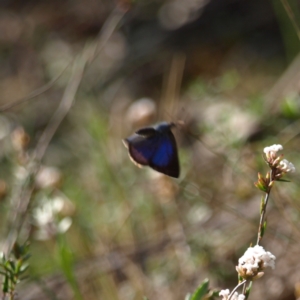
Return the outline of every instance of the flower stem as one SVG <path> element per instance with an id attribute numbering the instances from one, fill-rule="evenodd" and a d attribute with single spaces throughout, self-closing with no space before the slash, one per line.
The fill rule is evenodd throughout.
<path id="1" fill-rule="evenodd" d="M 238 288 L 244 284 L 246 284 L 247 280 L 245 280 L 240 283 L 233 289 L 228 298 L 228 300 L 230 300 L 233 295 Z"/>
<path id="2" fill-rule="evenodd" d="M 265 216 L 268 202 L 271 190 L 271 186 L 269 186 L 268 190 L 266 193 L 262 207 L 261 212 L 260 220 L 259 224 L 257 240 L 257 244 L 258 246 L 262 237 L 262 229 L 264 225 Z M 269 176 L 270 176 L 269 183 L 269 184 L 276 178 L 273 178 L 275 172 L 271 169 Z"/>

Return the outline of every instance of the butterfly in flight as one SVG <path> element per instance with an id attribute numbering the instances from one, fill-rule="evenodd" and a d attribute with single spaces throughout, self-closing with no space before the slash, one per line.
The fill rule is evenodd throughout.
<path id="1" fill-rule="evenodd" d="M 178 178 L 180 173 L 178 155 L 176 142 L 173 134 L 171 128 L 176 126 L 174 123 L 162 122 L 152 127 L 142 128 L 135 132 L 135 133 L 122 141 L 128 149 L 129 155 L 133 162 L 139 166 L 148 166 L 157 171 L 172 177 Z"/>

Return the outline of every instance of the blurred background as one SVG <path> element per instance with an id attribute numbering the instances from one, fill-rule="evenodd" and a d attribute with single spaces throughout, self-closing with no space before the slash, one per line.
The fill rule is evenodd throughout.
<path id="1" fill-rule="evenodd" d="M 263 148 L 275 143 L 283 145 L 285 157 L 297 167 L 299 163 L 300 97 L 300 4 L 298 0 L 158 0 L 115 1 L 109 0 L 37 1 L 3 0 L 0 11 L 0 149 L 1 245 L 7 245 L 19 205 L 24 205 L 23 218 L 17 236 L 19 243 L 30 241 L 30 267 L 17 290 L 20 299 L 141 299 L 145 296 L 151 299 L 178 300 L 194 290 L 205 278 L 209 278 L 211 288 L 232 289 L 237 283 L 236 265 L 239 258 L 251 243 L 256 243 L 262 193 L 254 187 L 258 172 L 266 173 L 268 169 L 262 158 Z M 268 225 L 262 246 L 276 256 L 276 270 L 267 270 L 263 278 L 254 283 L 250 299 L 300 299 L 299 229 L 299 177 L 296 173 L 289 177 L 292 183 L 278 183 L 272 192 L 267 214 Z M 139 128 L 164 120 L 184 123 L 174 130 L 179 150 L 181 174 L 179 179 L 173 179 L 146 168 L 138 169 L 130 160 L 121 140 Z M 28 177 L 35 182 L 27 204 L 20 196 L 28 187 Z M 40 169 L 35 173 L 30 173 L 31 159 L 36 156 Z"/>

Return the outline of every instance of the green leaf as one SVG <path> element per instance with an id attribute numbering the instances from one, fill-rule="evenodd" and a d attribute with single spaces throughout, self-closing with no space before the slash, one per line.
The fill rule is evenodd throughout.
<path id="1" fill-rule="evenodd" d="M 252 285 L 252 281 L 251 281 L 248 287 L 247 287 L 245 295 L 247 297 L 244 299 L 248 299 L 249 296 L 251 291 Z"/>
<path id="2" fill-rule="evenodd" d="M 2 290 L 5 294 L 6 293 L 9 291 L 9 280 L 8 276 L 5 276 L 2 288 Z"/>
<path id="3" fill-rule="evenodd" d="M 261 229 L 261 237 L 263 237 L 266 230 L 267 225 L 267 221 L 264 221 L 264 222 Z"/>
<path id="4" fill-rule="evenodd" d="M 18 260 L 16 263 L 15 274 L 18 274 L 22 266 L 22 262 L 23 264 L 22 260 Z"/>
<path id="5" fill-rule="evenodd" d="M 191 300 L 191 294 L 190 293 L 185 296 L 185 300 Z"/>
<path id="6" fill-rule="evenodd" d="M 24 261 L 28 260 L 31 256 L 31 254 L 27 253 L 29 254 L 24 255 L 22 258 L 23 262 Z"/>
<path id="7" fill-rule="evenodd" d="M 265 201 L 263 196 L 261 199 L 260 210 L 260 215 L 262 213 L 265 205 Z"/>
<path id="8" fill-rule="evenodd" d="M 189 299 L 190 300 L 199 300 L 203 299 L 203 298 L 208 292 L 209 280 L 207 279 L 205 279 L 202 283 L 196 290 L 193 294 Z"/>
<path id="9" fill-rule="evenodd" d="M 276 179 L 276 181 L 285 182 L 292 182 L 289 180 L 281 179 L 280 177 L 280 179 Z"/>
<path id="10" fill-rule="evenodd" d="M 74 258 L 74 254 L 65 240 L 63 236 L 59 236 L 58 241 L 58 257 L 61 268 L 64 274 L 74 293 L 75 299 L 78 300 L 82 300 L 83 298 L 81 294 L 77 280 L 75 276 L 73 266 L 75 261 Z"/>
<path id="11" fill-rule="evenodd" d="M 298 98 L 296 94 L 294 95 L 290 95 L 285 98 L 284 101 L 281 106 L 282 112 L 283 113 L 285 117 L 292 119 L 298 118 L 299 116 L 300 111 L 299 109 Z"/>
<path id="12" fill-rule="evenodd" d="M 215 290 L 214 292 L 213 290 L 212 297 L 219 297 L 220 290 Z"/>
<path id="13" fill-rule="evenodd" d="M 267 188 L 262 182 L 259 182 L 255 183 L 255 186 L 262 191 L 266 193 L 268 189 Z"/>
<path id="14" fill-rule="evenodd" d="M 16 271 L 15 270 L 15 262 L 11 260 L 8 260 L 5 265 L 7 271 L 12 272 Z"/>
<path id="15" fill-rule="evenodd" d="M 20 272 L 21 275 L 23 273 L 28 269 L 29 265 L 27 264 L 23 264 L 21 267 L 19 272 Z"/>

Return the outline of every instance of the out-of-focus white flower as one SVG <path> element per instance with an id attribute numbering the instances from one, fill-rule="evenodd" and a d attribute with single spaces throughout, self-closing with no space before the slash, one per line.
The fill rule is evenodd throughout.
<path id="1" fill-rule="evenodd" d="M 232 295 L 231 300 L 244 300 L 245 299 L 245 295 L 241 294 L 238 294 L 236 291 L 233 296 Z"/>
<path id="2" fill-rule="evenodd" d="M 63 197 L 57 197 L 53 199 L 44 198 L 39 206 L 35 208 L 33 213 L 34 223 L 37 228 L 36 234 L 35 232 L 35 237 L 40 240 L 46 240 L 51 238 L 58 233 L 63 233 L 67 231 L 70 227 L 72 223 L 72 219 L 68 216 L 61 218 L 61 213 L 63 212 L 65 204 Z"/>
<path id="3" fill-rule="evenodd" d="M 242 278 L 251 280 L 256 279 L 262 277 L 264 273 L 262 271 L 267 267 L 275 268 L 275 261 L 276 257 L 272 254 L 270 252 L 266 252 L 262 246 L 256 245 L 256 246 L 248 248 L 244 254 L 239 260 L 239 264 L 236 268 L 237 272 Z"/>
<path id="4" fill-rule="evenodd" d="M 277 152 L 283 149 L 282 145 L 278 144 L 274 144 L 274 145 L 267 147 L 264 148 L 264 150 L 266 161 L 271 169 L 273 170 L 273 175 L 275 179 L 275 180 L 279 180 L 283 175 L 289 172 L 295 172 L 295 168 L 293 164 L 287 160 L 283 158 L 283 154 L 277 156 Z"/>
<path id="5" fill-rule="evenodd" d="M 296 170 L 293 164 L 287 160 L 286 159 L 282 159 L 284 160 L 281 160 L 279 164 L 281 171 L 286 173 L 289 172 L 293 173 Z"/>
<path id="6" fill-rule="evenodd" d="M 126 116 L 127 119 L 129 124 L 134 127 L 143 126 L 152 122 L 155 116 L 157 110 L 155 102 L 152 99 L 148 98 L 141 98 L 130 105 L 127 111 L 127 115 Z"/>
<path id="7" fill-rule="evenodd" d="M 45 203 L 44 203 L 40 206 L 36 208 L 35 208 L 33 216 L 34 216 L 35 223 L 36 225 L 41 227 L 53 221 L 55 213 L 51 202 L 47 202 Z"/>
<path id="8" fill-rule="evenodd" d="M 229 289 L 225 289 L 227 290 L 222 290 L 219 292 L 219 296 L 222 296 L 223 298 L 223 300 L 227 300 L 230 293 Z"/>
<path id="9" fill-rule="evenodd" d="M 66 217 L 62 219 L 57 225 L 58 232 L 63 233 L 65 232 L 71 227 L 72 223 L 72 219 L 70 217 Z"/>
<path id="10" fill-rule="evenodd" d="M 283 146 L 279 144 L 274 144 L 274 145 L 263 148 L 265 149 L 263 150 L 266 155 L 267 159 L 272 158 L 274 159 L 277 155 L 277 152 L 283 150 Z"/>
<path id="11" fill-rule="evenodd" d="M 227 290 L 222 290 L 220 291 L 219 296 L 223 297 L 222 300 L 228 300 L 229 298 L 230 293 L 229 289 L 225 289 Z M 231 296 L 230 300 L 243 300 L 245 299 L 245 295 L 241 294 L 239 294 L 236 292 Z"/>
<path id="12" fill-rule="evenodd" d="M 42 166 L 36 176 L 35 181 L 36 187 L 40 189 L 50 188 L 54 188 L 58 186 L 61 183 L 62 177 L 60 170 L 56 168 L 52 167 Z"/>
<path id="13" fill-rule="evenodd" d="M 28 176 L 29 174 L 28 170 L 24 167 L 22 166 L 18 166 L 15 170 L 15 176 L 17 180 L 21 181 L 25 180 Z"/>
<path id="14" fill-rule="evenodd" d="M 269 146 L 264 148 L 264 153 L 273 152 L 277 152 L 281 150 L 283 150 L 283 146 L 279 144 L 275 144 L 271 146 Z"/>

